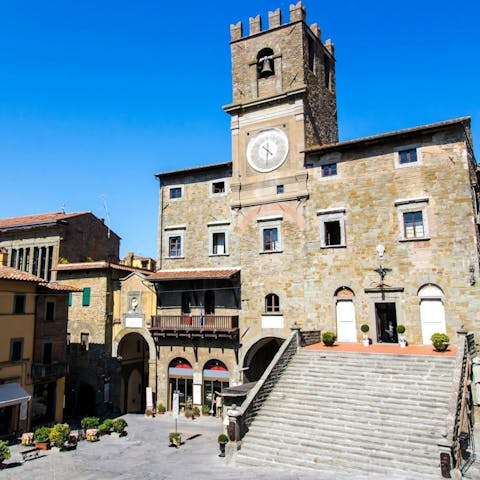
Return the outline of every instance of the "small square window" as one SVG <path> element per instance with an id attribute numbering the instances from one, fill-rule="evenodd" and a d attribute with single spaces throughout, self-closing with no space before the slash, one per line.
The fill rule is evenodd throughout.
<path id="1" fill-rule="evenodd" d="M 340 220 L 335 220 L 329 221 L 324 222 L 324 226 L 325 232 L 324 231 L 325 239 L 325 246 L 336 246 L 341 245 L 341 225 Z"/>
<path id="2" fill-rule="evenodd" d="M 169 198 L 172 199 L 178 199 L 182 198 L 182 188 L 180 187 L 173 187 L 169 189 Z"/>
<path id="3" fill-rule="evenodd" d="M 80 338 L 80 350 L 84 352 L 88 350 L 89 342 L 89 333 L 81 333 Z"/>
<path id="4" fill-rule="evenodd" d="M 16 314 L 24 314 L 25 312 L 25 307 L 26 299 L 25 295 L 21 294 L 14 296 L 14 309 L 13 313 Z"/>
<path id="5" fill-rule="evenodd" d="M 428 197 L 420 197 L 422 198 L 400 199 L 395 201 L 395 205 L 398 209 L 398 216 L 400 237 L 400 241 L 429 240 L 429 231 L 427 211 Z"/>
<path id="6" fill-rule="evenodd" d="M 336 176 L 337 174 L 337 164 L 335 163 L 330 164 L 322 165 L 322 177 Z"/>
<path id="7" fill-rule="evenodd" d="M 23 338 L 13 338 L 15 339 L 11 339 L 10 346 L 10 361 L 18 361 L 22 360 L 23 356 Z"/>
<path id="8" fill-rule="evenodd" d="M 212 234 L 212 254 L 217 255 L 222 255 L 226 254 L 226 237 L 225 232 L 216 232 Z"/>
<path id="9" fill-rule="evenodd" d="M 278 232 L 278 227 L 272 228 L 263 228 L 263 252 L 272 252 L 279 251 L 280 249 L 279 237 Z"/>
<path id="10" fill-rule="evenodd" d="M 212 182 L 212 194 L 217 194 L 224 193 L 225 191 L 225 182 L 223 181 L 220 181 L 216 182 Z"/>
<path id="11" fill-rule="evenodd" d="M 425 238 L 425 231 L 422 211 L 414 211 L 412 212 L 407 212 L 403 213 L 404 233 L 404 238 L 406 239 Z"/>
<path id="12" fill-rule="evenodd" d="M 181 236 L 172 236 L 168 238 L 169 257 L 181 257 L 182 255 L 182 240 Z"/>
<path id="13" fill-rule="evenodd" d="M 415 149 L 405 149 L 407 150 L 402 150 L 398 152 L 399 160 L 400 165 L 406 164 L 413 163 L 417 162 L 417 150 Z"/>
<path id="14" fill-rule="evenodd" d="M 277 194 L 281 194 L 284 193 L 284 186 L 283 184 L 281 185 L 277 185 L 276 190 L 277 190 Z"/>
<path id="15" fill-rule="evenodd" d="M 318 212 L 320 223 L 320 243 L 322 248 L 337 247 L 346 247 L 344 208 L 339 209 L 323 210 Z"/>

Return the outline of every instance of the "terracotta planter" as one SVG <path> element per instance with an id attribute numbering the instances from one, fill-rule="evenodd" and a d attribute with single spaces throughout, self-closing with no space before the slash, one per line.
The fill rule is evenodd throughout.
<path id="1" fill-rule="evenodd" d="M 50 447 L 50 443 L 48 442 L 34 442 L 35 448 L 37 448 L 41 450 L 48 450 Z"/>

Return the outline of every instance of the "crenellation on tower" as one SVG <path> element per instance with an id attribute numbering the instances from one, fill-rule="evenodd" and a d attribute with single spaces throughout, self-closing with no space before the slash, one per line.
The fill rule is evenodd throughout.
<path id="1" fill-rule="evenodd" d="M 290 11 L 290 23 L 296 22 L 299 21 L 305 21 L 306 17 L 306 8 L 303 6 L 301 1 L 298 2 L 298 3 L 294 5 L 290 5 L 289 9 Z"/>
<path id="2" fill-rule="evenodd" d="M 231 41 L 235 41 L 241 39 L 243 36 L 243 26 L 241 21 L 240 21 L 235 24 L 230 24 L 230 29 Z"/>
<path id="3" fill-rule="evenodd" d="M 334 54 L 334 44 L 331 39 L 327 39 L 325 45 L 326 50 L 333 56 Z"/>
<path id="4" fill-rule="evenodd" d="M 310 25 L 310 31 L 318 38 L 321 43 L 322 39 L 322 33 L 317 23 L 312 23 L 314 24 Z"/>
<path id="5" fill-rule="evenodd" d="M 262 32 L 262 20 L 260 15 L 255 16 L 257 17 L 250 17 L 249 22 L 249 28 L 250 26 L 249 34 L 250 36 Z"/>
<path id="6" fill-rule="evenodd" d="M 281 10 L 282 9 L 278 8 L 272 12 L 268 12 L 269 28 L 270 29 L 272 29 L 278 27 L 282 25 Z"/>

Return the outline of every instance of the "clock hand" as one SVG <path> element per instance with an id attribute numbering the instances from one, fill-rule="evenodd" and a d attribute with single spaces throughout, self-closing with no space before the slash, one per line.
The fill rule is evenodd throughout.
<path id="1" fill-rule="evenodd" d="M 268 156 L 271 155 L 272 155 L 272 153 L 269 149 L 269 145 L 267 142 L 266 146 L 264 145 L 261 147 L 265 150 L 266 154 L 266 165 L 268 162 L 268 158 L 269 160 Z"/>

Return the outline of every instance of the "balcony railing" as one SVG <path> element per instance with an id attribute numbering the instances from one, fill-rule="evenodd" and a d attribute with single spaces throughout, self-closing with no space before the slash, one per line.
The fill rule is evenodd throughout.
<path id="1" fill-rule="evenodd" d="M 52 377 L 60 377 L 65 376 L 68 372 L 68 364 L 65 362 L 56 362 L 49 364 L 41 364 L 37 363 L 33 364 L 32 369 L 32 374 L 33 380 Z"/>
<path id="2" fill-rule="evenodd" d="M 198 332 L 229 332 L 238 329 L 238 316 L 202 315 L 158 315 L 152 317 L 150 329 L 153 333 L 156 331 L 166 331 L 166 330 Z"/>

